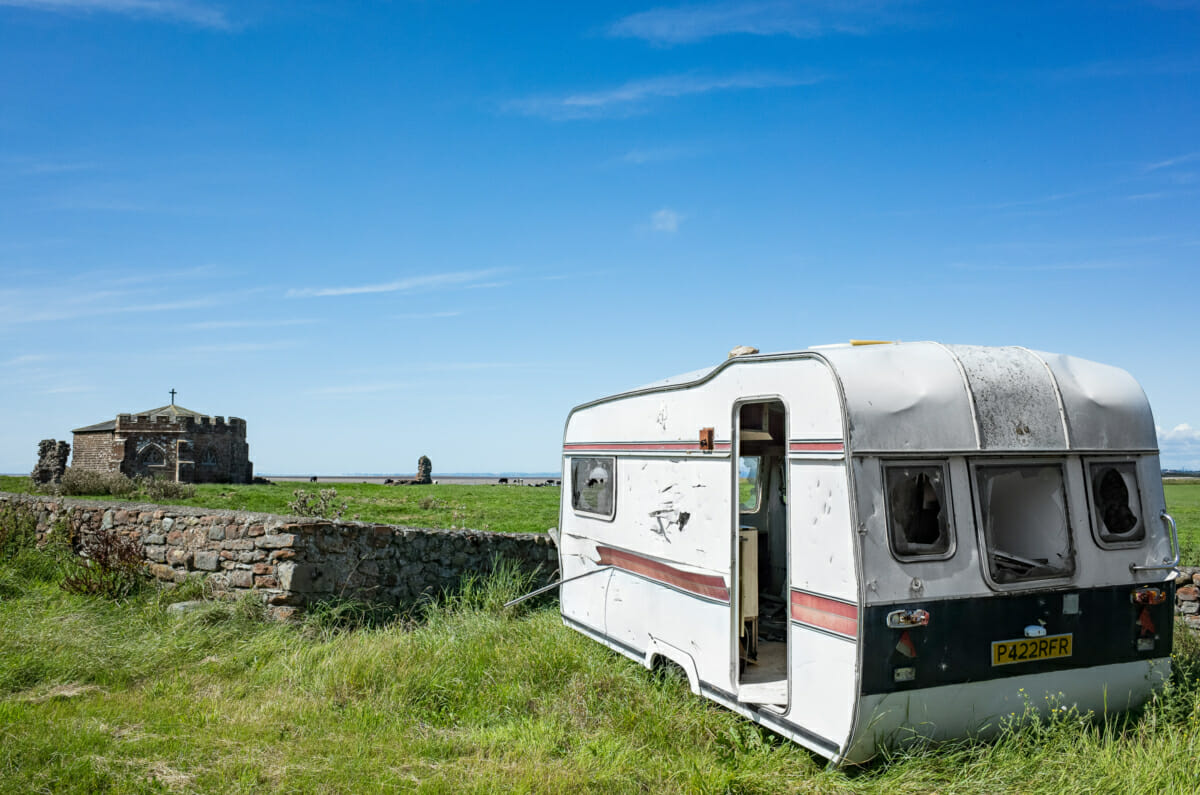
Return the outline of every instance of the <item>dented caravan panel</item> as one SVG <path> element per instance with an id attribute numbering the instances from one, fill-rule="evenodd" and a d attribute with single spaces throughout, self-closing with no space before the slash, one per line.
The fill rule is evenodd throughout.
<path id="1" fill-rule="evenodd" d="M 693 689 L 837 761 L 857 761 L 905 736 L 956 737 L 982 730 L 1011 709 L 1018 688 L 1065 692 L 1082 707 L 1102 709 L 1121 700 L 1138 701 L 1167 673 L 1170 647 L 1170 609 L 1152 607 L 1158 642 L 1132 653 L 1127 627 L 1096 627 L 1091 612 L 1121 610 L 1131 587 L 1164 582 L 1164 571 L 1130 571 L 1130 564 L 1154 565 L 1169 554 L 1171 544 L 1156 517 L 1164 508 L 1150 409 L 1137 382 L 1120 370 L 1077 359 L 1021 349 L 911 343 L 735 358 L 715 368 L 577 407 L 569 416 L 564 437 L 564 496 L 560 520 L 561 606 L 566 623 L 646 665 L 665 658 L 684 668 Z M 1013 583 L 987 546 L 976 493 L 980 482 L 1005 482 L 1039 476 L 1063 504 L 1069 574 Z M 899 559 L 889 539 L 886 473 L 906 467 L 944 479 L 942 500 L 954 543 L 949 550 Z M 767 646 L 784 648 L 783 681 L 758 682 L 741 667 L 744 598 L 758 599 L 760 571 L 743 595 L 740 562 L 754 541 L 767 555 L 766 580 L 785 567 L 786 639 Z M 1135 475 L 1145 540 L 1106 548 L 1094 543 L 1087 471 L 1108 461 Z M 1119 651 L 1097 655 L 1111 664 L 1081 665 L 1098 651 L 1081 647 L 1073 658 L 996 671 L 983 657 L 990 642 L 1016 638 L 1034 620 Z M 762 477 L 773 507 L 742 514 L 736 498 L 738 459 L 754 432 L 774 439 L 763 458 L 779 466 Z M 600 483 L 612 475 L 611 502 L 582 512 L 573 508 L 574 474 Z M 888 626 L 895 611 L 926 611 L 936 616 L 929 626 L 902 632 Z M 748 404 L 786 425 L 747 432 L 742 407 Z M 955 649 L 955 623 L 974 622 L 989 629 Z M 909 667 L 896 650 L 917 653 L 920 662 Z M 700 443 L 705 428 L 712 428 L 711 450 Z M 1019 538 L 1039 551 L 1042 540 Z"/>

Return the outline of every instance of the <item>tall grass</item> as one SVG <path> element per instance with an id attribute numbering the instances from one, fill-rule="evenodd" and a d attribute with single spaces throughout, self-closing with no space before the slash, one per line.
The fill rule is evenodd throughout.
<path id="1" fill-rule="evenodd" d="M 142 593 L 121 604 L 66 594 L 31 552 L 0 567 L 0 792 L 71 791 L 371 792 L 409 790 L 440 792 L 958 792 L 1188 792 L 1200 773 L 1200 666 L 1195 638 L 1180 632 L 1174 682 L 1139 714 L 1096 721 L 1067 710 L 1042 718 L 1032 711 L 1005 729 L 996 741 L 911 750 L 854 771 L 829 770 L 819 758 L 690 693 L 682 677 L 654 674 L 563 627 L 553 603 L 505 609 L 503 603 L 528 585 L 510 570 L 476 580 L 405 615 L 363 617 L 347 604 L 331 604 L 297 626 L 267 623 L 253 602 L 213 603 L 178 617 L 167 606 L 177 595 Z"/>

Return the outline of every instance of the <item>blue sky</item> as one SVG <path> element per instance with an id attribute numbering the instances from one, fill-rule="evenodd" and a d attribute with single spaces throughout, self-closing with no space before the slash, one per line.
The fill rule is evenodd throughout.
<path id="1" fill-rule="evenodd" d="M 575 403 L 718 362 L 737 344 L 777 351 L 860 338 L 1024 345 L 1124 366 L 1143 383 L 1154 409 L 1166 466 L 1200 466 L 1200 371 L 1195 340 L 1200 228 L 1200 2 L 831 2 L 534 4 L 406 0 L 355 3 L 180 0 L 0 0 L 0 411 L 0 472 L 28 472 L 39 438 L 68 438 L 72 428 L 164 404 L 172 387 L 186 408 L 245 418 L 258 472 L 410 472 L 425 453 L 436 471 L 556 471 L 564 417 Z"/>

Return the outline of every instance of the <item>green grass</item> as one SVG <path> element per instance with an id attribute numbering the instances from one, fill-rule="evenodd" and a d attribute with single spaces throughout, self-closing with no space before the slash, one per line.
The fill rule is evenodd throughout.
<path id="1" fill-rule="evenodd" d="M 388 486 L 369 484 L 274 483 L 269 485 L 198 484 L 194 499 L 161 501 L 168 504 L 289 514 L 288 504 L 297 488 L 311 493 L 330 488 L 337 489 L 337 504 L 348 503 L 342 518 L 374 522 L 437 528 L 465 528 L 498 532 L 542 532 L 557 525 L 560 488 L 495 485 L 464 485 Z M 31 490 L 29 478 L 0 476 L 0 491 L 27 492 Z M 104 494 L 89 499 L 114 499 Z"/>
<path id="2" fill-rule="evenodd" d="M 259 621 L 252 603 L 214 604 L 180 618 L 167 613 L 165 596 L 149 591 L 120 604 L 64 594 L 33 552 L 0 566 L 0 792 L 454 792 L 858 792 L 883 794 L 941 792 L 1190 792 L 1200 774 L 1200 670 L 1195 643 L 1177 642 L 1177 682 L 1141 715 L 1091 722 L 1070 713 L 1008 732 L 993 744 L 963 743 L 907 753 L 860 770 L 832 771 L 811 754 L 692 694 L 679 676 L 652 673 L 562 626 L 553 604 L 512 613 L 498 606 L 523 585 L 510 576 L 475 585 L 418 617 L 379 628 L 340 632 L 320 616 L 296 626 Z"/>
<path id="3" fill-rule="evenodd" d="M 1195 566 L 1200 564 L 1200 482 L 1188 482 L 1186 483 L 1169 483 L 1164 486 L 1168 510 L 1177 523 L 1183 563 Z"/>
<path id="4" fill-rule="evenodd" d="M 553 602 L 506 613 L 499 604 L 525 586 L 510 574 L 477 584 L 416 616 L 346 629 L 352 610 L 318 610 L 299 626 L 265 623 L 255 602 L 213 603 L 179 618 L 167 610 L 168 601 L 198 596 L 195 583 L 172 592 L 143 591 L 120 604 L 63 593 L 47 554 L 26 550 L 0 563 L 0 792 L 384 792 L 411 789 L 434 792 L 858 792 L 883 794 L 941 792 L 1191 792 L 1200 778 L 1200 645 L 1191 633 L 1176 631 L 1175 682 L 1144 711 L 1122 718 L 1087 721 L 1068 711 L 1005 733 L 994 743 L 964 743 L 907 752 L 858 770 L 832 771 L 811 754 L 692 694 L 680 677 L 652 673 L 562 626 Z M 1168 498 L 1189 538 L 1196 537 L 1198 491 L 1169 488 Z"/>

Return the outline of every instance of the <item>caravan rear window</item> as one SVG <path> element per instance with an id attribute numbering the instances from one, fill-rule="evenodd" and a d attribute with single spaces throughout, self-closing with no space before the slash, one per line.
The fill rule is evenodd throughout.
<path id="1" fill-rule="evenodd" d="M 1141 518 L 1141 507 L 1136 468 L 1133 462 L 1090 462 L 1088 470 L 1093 523 L 1098 540 L 1103 546 L 1141 543 L 1145 536 L 1145 528 Z"/>
<path id="2" fill-rule="evenodd" d="M 571 458 L 572 505 L 575 511 L 611 518 L 614 514 L 615 472 L 615 459 L 610 457 L 604 458 Z"/>
<path id="3" fill-rule="evenodd" d="M 989 570 L 993 581 L 998 584 L 1069 576 L 1074 573 L 1075 565 L 1073 546 L 1069 528 L 1063 470 L 1061 464 L 1021 464 L 1017 465 L 981 465 L 976 468 L 979 519 L 987 545 Z"/>
<path id="4" fill-rule="evenodd" d="M 946 473 L 944 464 L 891 464 L 885 467 L 889 535 L 892 551 L 900 560 L 915 560 L 946 557 L 952 554 L 952 536 L 949 505 L 947 501 Z"/>

